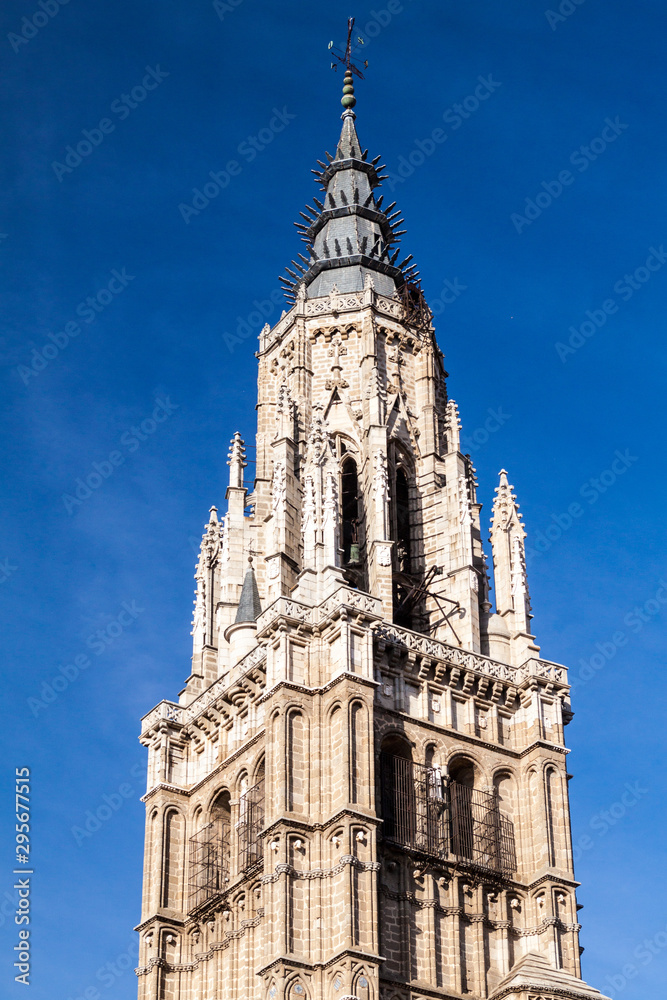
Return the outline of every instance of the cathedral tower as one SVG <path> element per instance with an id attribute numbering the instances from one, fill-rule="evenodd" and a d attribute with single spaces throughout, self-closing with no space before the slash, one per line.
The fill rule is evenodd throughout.
<path id="1" fill-rule="evenodd" d="M 236 433 L 230 447 L 226 514 L 211 508 L 196 569 L 192 667 L 178 702 L 163 701 L 142 720 L 141 740 L 149 752 L 144 882 L 138 977 L 140 1000 L 410 1000 L 414 998 L 603 999 L 581 979 L 563 728 L 571 716 L 566 667 L 542 659 L 532 631 L 522 519 L 507 473 L 501 472 L 490 521 L 495 610 L 492 606 L 474 467 L 460 449 L 460 423 L 415 269 L 399 249 L 400 213 L 379 194 L 383 168 L 359 145 L 351 73 L 345 77 L 341 138 L 315 172 L 321 192 L 298 225 L 307 250 L 287 271 L 288 312 L 261 333 L 258 356 L 257 463 L 253 492 L 245 486 L 245 444 Z"/>

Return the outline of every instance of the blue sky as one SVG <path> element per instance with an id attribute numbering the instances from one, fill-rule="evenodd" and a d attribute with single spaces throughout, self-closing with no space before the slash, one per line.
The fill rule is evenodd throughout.
<path id="1" fill-rule="evenodd" d="M 573 668 L 575 718 L 567 731 L 573 819 L 586 980 L 624 1000 L 661 996 L 667 972 L 664 895 L 664 682 L 659 657 L 665 598 L 664 474 L 658 445 L 664 421 L 664 320 L 667 298 L 667 226 L 664 38 L 667 14 L 659 1 L 588 0 L 547 8 L 546 1 L 409 0 L 356 5 L 250 0 L 214 6 L 209 0 L 69 1 L 44 22 L 37 0 L 6 0 L 3 11 L 3 178 L 0 213 L 3 475 L 0 594 L 4 615 L 6 709 L 3 728 L 1 902 L 12 885 L 13 767 L 28 765 L 33 773 L 33 1000 L 79 998 L 93 985 L 106 1000 L 135 997 L 133 926 L 139 919 L 143 826 L 143 750 L 137 742 L 139 717 L 163 697 L 174 698 L 188 673 L 195 548 L 212 503 L 223 509 L 228 441 L 235 430 L 253 436 L 258 309 L 277 320 L 277 276 L 301 247 L 291 222 L 316 191 L 309 171 L 338 138 L 341 76 L 331 73 L 326 43 L 343 41 L 347 15 L 356 14 L 370 69 L 357 90 L 360 141 L 386 162 L 409 231 L 402 243 L 418 262 L 479 478 L 485 520 L 501 466 L 515 486 L 528 530 L 535 631 L 544 655 Z M 20 996 L 10 969 L 16 929 L 0 904 L 0 963 L 4 996 Z M 179 209 L 232 160 L 238 164 L 218 195 L 195 214 Z M 90 837 L 76 832 L 109 799 L 117 807 Z M 61 667 L 72 678 L 50 703 L 38 703 Z M 76 496 L 77 481 L 97 471 L 100 486 Z M 490 409 L 504 415 L 499 430 L 484 431 Z M 618 804 L 639 781 L 635 805 Z M 481 77 L 488 96 L 474 106 Z"/>

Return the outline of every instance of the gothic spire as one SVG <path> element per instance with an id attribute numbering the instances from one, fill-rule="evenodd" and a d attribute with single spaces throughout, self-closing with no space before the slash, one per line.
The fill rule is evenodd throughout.
<path id="1" fill-rule="evenodd" d="M 516 497 L 503 468 L 499 475 L 499 485 L 496 489 L 492 512 L 490 538 L 492 546 L 497 613 L 503 616 L 510 616 L 512 632 L 529 632 L 530 606 L 526 572 L 525 545 L 526 534 Z"/>
<path id="2" fill-rule="evenodd" d="M 230 467 L 230 478 L 229 483 L 231 488 L 243 488 L 243 470 L 247 465 L 246 458 L 245 445 L 238 430 L 231 440 L 227 463 Z"/>
<path id="3" fill-rule="evenodd" d="M 249 556 L 249 565 L 245 575 L 240 599 L 235 619 L 235 624 L 245 622 L 256 621 L 261 612 L 261 606 L 257 583 L 252 563 L 252 558 Z"/>
<path id="4" fill-rule="evenodd" d="M 362 290 L 367 276 L 371 277 L 373 288 L 388 297 L 418 276 L 409 256 L 399 262 L 399 238 L 406 231 L 399 228 L 404 223 L 394 203 L 383 208 L 383 196 L 376 197 L 375 191 L 386 178 L 379 163 L 380 156 L 368 161 L 368 150 L 362 150 L 355 126 L 356 115 L 352 109 L 356 103 L 352 74 L 349 68 L 344 78 L 342 127 L 335 155 L 325 153 L 327 162 L 318 161 L 318 169 L 312 170 L 325 196 L 299 214 L 304 221 L 295 223 L 308 250 L 308 256 L 299 254 L 286 270 L 288 277 L 279 279 L 284 283 L 286 297 L 292 302 L 303 288 L 308 298 L 324 296 L 330 293 L 334 284 L 341 293 Z"/>

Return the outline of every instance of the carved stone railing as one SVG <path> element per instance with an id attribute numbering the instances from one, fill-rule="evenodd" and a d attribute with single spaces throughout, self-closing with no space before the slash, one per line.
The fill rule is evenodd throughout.
<path id="1" fill-rule="evenodd" d="M 256 646 L 248 653 L 227 673 L 217 680 L 188 706 L 183 709 L 183 723 L 186 724 L 193 721 L 200 715 L 229 688 L 237 684 L 240 679 L 260 664 L 266 660 L 266 649 L 262 646 Z"/>
<path id="2" fill-rule="evenodd" d="M 519 667 L 495 661 L 483 654 L 452 646 L 439 640 L 387 622 L 377 622 L 374 626 L 374 637 L 445 663 L 517 685 L 532 677 L 545 679 L 560 684 L 567 684 L 567 668 L 560 664 L 532 657 Z M 188 706 L 183 706 L 164 700 L 142 719 L 142 736 L 162 720 L 184 725 L 196 719 L 229 688 L 266 659 L 266 647 L 257 645 L 225 675 L 217 680 Z M 278 598 L 259 617 L 257 621 L 259 633 L 279 617 L 287 617 L 299 622 L 317 624 L 333 614 L 338 607 L 345 606 L 376 616 L 381 615 L 381 600 L 354 588 L 341 587 L 319 606 L 314 608 L 285 597 Z"/>
<path id="3" fill-rule="evenodd" d="M 375 637 L 430 657 L 434 657 L 450 665 L 460 667 L 515 684 L 519 684 L 529 677 L 543 677 L 559 683 L 567 684 L 567 669 L 562 665 L 539 659 L 530 659 L 520 667 L 502 663 L 482 654 L 463 649 L 395 625 L 383 622 L 374 628 Z"/>
<path id="4" fill-rule="evenodd" d="M 159 722 L 163 720 L 183 725 L 193 721 L 200 715 L 228 689 L 234 685 L 247 673 L 263 662 L 266 658 L 266 649 L 262 646 L 256 646 L 226 674 L 214 682 L 188 706 L 181 706 L 169 701 L 162 701 L 142 719 L 141 735 L 145 734 Z"/>
<path id="5" fill-rule="evenodd" d="M 529 677 L 542 677 L 561 684 L 568 684 L 568 679 L 567 668 L 560 664 L 535 658 L 534 657 L 517 669 L 517 681 L 520 682 Z"/>
<path id="6" fill-rule="evenodd" d="M 276 599 L 257 619 L 258 631 L 260 633 L 276 620 L 283 617 L 302 623 L 316 625 L 334 613 L 337 608 L 344 606 L 375 616 L 381 616 L 381 600 L 354 588 L 342 586 L 317 607 L 308 606 L 289 598 L 281 597 Z"/>
<path id="7" fill-rule="evenodd" d="M 147 732 L 159 722 L 163 720 L 171 722 L 182 723 L 183 708 L 175 703 L 163 700 L 141 720 L 142 724 L 141 731 L 142 735 Z"/>
<path id="8" fill-rule="evenodd" d="M 318 617 L 320 621 L 328 617 L 339 607 L 343 605 L 376 616 L 381 616 L 382 604 L 380 599 L 361 591 L 346 587 L 341 587 L 317 608 Z"/>
<path id="9" fill-rule="evenodd" d="M 296 302 L 266 334 L 262 333 L 260 340 L 260 350 L 266 350 L 273 342 L 282 338 L 298 316 L 310 318 L 322 315 L 355 311 L 370 305 L 378 312 L 400 321 L 405 320 L 403 304 L 397 299 L 391 298 L 378 293 L 373 288 L 344 293 L 336 292 L 323 296 Z"/>
<path id="10" fill-rule="evenodd" d="M 289 598 L 279 597 L 264 611 L 260 614 L 257 620 L 258 633 L 260 632 L 278 617 L 286 617 L 296 621 L 311 624 L 313 623 L 314 608 L 307 606 Z"/>

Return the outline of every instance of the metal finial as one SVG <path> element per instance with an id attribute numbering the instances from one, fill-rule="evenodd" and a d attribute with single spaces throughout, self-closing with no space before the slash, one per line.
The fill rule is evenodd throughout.
<path id="1" fill-rule="evenodd" d="M 348 18 L 348 31 L 346 48 L 344 53 L 335 50 L 333 42 L 330 42 L 328 47 L 335 59 L 346 67 L 341 103 L 346 111 L 351 111 L 357 102 L 354 93 L 353 74 L 363 79 L 363 74 L 358 66 L 352 60 L 352 34 L 355 18 Z M 364 44 L 364 39 L 358 36 L 357 41 L 360 46 Z M 332 69 L 337 70 L 337 62 L 332 62 Z M 364 69 L 369 65 L 364 61 Z"/>
<path id="2" fill-rule="evenodd" d="M 343 94 L 341 101 L 342 106 L 347 110 L 354 108 L 356 102 L 356 98 L 354 95 L 353 77 L 351 71 L 346 71 L 344 79 Z"/>

